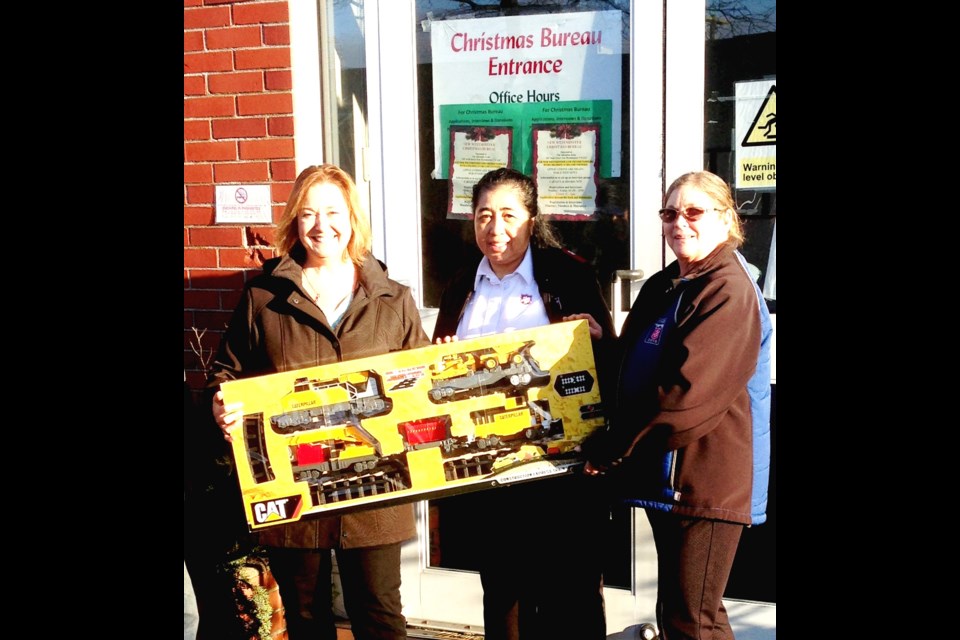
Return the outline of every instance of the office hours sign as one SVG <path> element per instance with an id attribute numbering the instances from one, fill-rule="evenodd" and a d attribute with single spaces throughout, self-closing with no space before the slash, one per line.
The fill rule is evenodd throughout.
<path id="1" fill-rule="evenodd" d="M 446 20 L 430 22 L 433 69 L 435 151 L 436 165 L 432 176 L 437 179 L 450 178 L 451 148 L 455 159 L 475 153 L 455 167 L 461 169 L 472 167 L 508 166 L 534 174 L 533 158 L 538 139 L 543 153 L 546 139 L 568 143 L 575 139 L 591 156 L 585 159 L 587 169 L 601 171 L 608 177 L 620 176 L 622 29 L 622 15 L 620 10 L 539 15 Z M 490 143 L 478 151 L 482 142 Z"/>

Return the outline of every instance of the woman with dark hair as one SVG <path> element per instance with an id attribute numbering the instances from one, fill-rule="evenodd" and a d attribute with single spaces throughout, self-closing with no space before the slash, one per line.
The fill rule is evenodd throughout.
<path id="1" fill-rule="evenodd" d="M 484 635 L 487 640 L 572 638 L 590 640 L 605 638 L 602 566 L 605 526 L 610 515 L 594 481 L 579 473 L 508 487 L 502 487 L 440 500 L 441 506 L 472 518 L 471 533 L 477 536 L 478 563 L 483 590 Z M 547 221 L 539 213 L 537 187 L 531 178 L 507 167 L 488 172 L 474 187 L 472 204 L 475 240 L 483 255 L 479 263 L 455 276 L 442 295 L 434 336 L 437 343 L 580 319 L 588 321 L 600 383 L 602 365 L 616 336 L 612 320 L 591 267 L 560 247 Z"/>
<path id="2" fill-rule="evenodd" d="M 207 387 L 215 390 L 224 381 L 315 366 L 429 345 L 410 289 L 388 278 L 385 265 L 371 255 L 371 231 L 352 178 L 340 168 L 327 164 L 308 167 L 298 176 L 278 227 L 276 243 L 279 256 L 266 262 L 262 273 L 246 284 L 212 367 Z M 268 547 L 271 568 L 279 583 L 291 640 L 335 639 L 331 586 L 331 550 L 335 550 L 343 588 L 343 598 L 355 639 L 402 639 L 407 637 L 400 597 L 400 544 L 416 535 L 413 506 L 406 504 L 337 515 L 331 515 L 265 529 L 260 534 L 260 542 Z M 213 397 L 213 414 L 227 441 L 232 441 L 232 433 L 242 422 L 242 404 L 224 405 L 219 389 Z"/>

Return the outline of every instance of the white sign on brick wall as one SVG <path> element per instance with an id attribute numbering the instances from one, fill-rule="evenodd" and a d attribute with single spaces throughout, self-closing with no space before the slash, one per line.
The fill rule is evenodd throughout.
<path id="1" fill-rule="evenodd" d="M 272 224 L 272 218 L 270 185 L 217 185 L 215 194 L 216 206 L 215 223 L 249 224 Z"/>

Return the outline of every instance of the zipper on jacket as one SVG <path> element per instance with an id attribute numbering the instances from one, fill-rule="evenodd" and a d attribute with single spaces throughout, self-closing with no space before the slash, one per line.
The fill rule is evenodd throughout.
<path id="1" fill-rule="evenodd" d="M 548 292 L 546 292 L 541 289 L 541 296 L 548 318 L 551 323 L 560 322 L 563 316 L 562 309 L 562 304 L 560 298 Z"/>
<path id="2" fill-rule="evenodd" d="M 672 492 L 674 501 L 679 502 L 682 494 L 676 487 L 676 477 L 679 454 L 679 450 L 673 450 L 668 454 L 670 457 L 670 467 L 668 481 L 669 488 Z"/>

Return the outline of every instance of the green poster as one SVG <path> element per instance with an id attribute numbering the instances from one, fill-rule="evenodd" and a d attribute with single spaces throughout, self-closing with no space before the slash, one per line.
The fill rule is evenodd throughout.
<path id="1" fill-rule="evenodd" d="M 439 106 L 440 124 L 442 128 L 439 169 L 434 179 L 450 179 L 450 126 L 509 128 L 513 130 L 512 138 L 511 167 L 532 176 L 533 164 L 533 130 L 535 125 L 566 124 L 600 124 L 599 164 L 600 178 L 611 178 L 611 165 L 612 136 L 622 134 L 612 130 L 612 100 L 584 100 L 580 101 L 504 104 L 460 104 Z"/>

